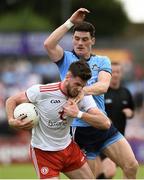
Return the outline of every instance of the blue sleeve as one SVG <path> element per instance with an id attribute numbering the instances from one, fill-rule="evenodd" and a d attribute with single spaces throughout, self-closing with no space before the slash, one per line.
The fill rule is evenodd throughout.
<path id="1" fill-rule="evenodd" d="M 100 67 L 99 71 L 105 71 L 110 73 L 111 75 L 112 71 L 111 66 L 111 62 L 109 58 L 105 56 L 104 56 L 100 62 Z"/>

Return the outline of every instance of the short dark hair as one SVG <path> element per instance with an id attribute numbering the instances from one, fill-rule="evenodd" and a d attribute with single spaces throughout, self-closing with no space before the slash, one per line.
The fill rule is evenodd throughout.
<path id="1" fill-rule="evenodd" d="M 112 65 L 122 65 L 118 62 L 115 61 L 110 64 Z"/>
<path id="2" fill-rule="evenodd" d="M 91 36 L 91 37 L 95 37 L 95 28 L 91 23 L 84 21 L 82 23 L 75 25 L 73 29 L 73 33 L 76 31 L 89 32 Z"/>
<path id="3" fill-rule="evenodd" d="M 91 72 L 90 68 L 88 64 L 85 60 L 81 59 L 78 61 L 74 62 L 70 65 L 69 70 L 72 74 L 74 77 L 79 77 L 83 80 L 86 81 L 90 79 L 92 75 Z"/>

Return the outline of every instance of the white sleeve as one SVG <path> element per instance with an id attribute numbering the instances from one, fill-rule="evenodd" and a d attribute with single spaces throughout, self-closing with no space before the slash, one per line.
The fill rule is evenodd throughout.
<path id="1" fill-rule="evenodd" d="M 86 95 L 88 96 L 84 96 L 84 98 L 80 101 L 79 106 L 80 110 L 82 110 L 86 112 L 91 108 L 96 108 L 97 107 L 96 103 L 93 98 L 92 95 Z"/>
<path id="2" fill-rule="evenodd" d="M 26 94 L 30 102 L 35 103 L 36 103 L 38 99 L 40 94 L 40 92 L 39 88 L 40 90 L 39 86 L 41 85 L 38 84 L 36 85 L 34 85 L 27 89 Z"/>

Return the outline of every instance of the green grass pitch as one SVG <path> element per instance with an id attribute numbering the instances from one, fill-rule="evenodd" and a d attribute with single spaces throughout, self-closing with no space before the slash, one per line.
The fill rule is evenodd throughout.
<path id="1" fill-rule="evenodd" d="M 35 173 L 35 171 L 32 165 L 33 164 L 13 164 L 11 165 L 0 165 L 0 179 L 37 179 L 37 177 Z M 144 179 L 144 165 L 141 165 L 138 172 L 137 179 Z M 114 179 L 122 179 L 122 173 L 120 169 L 118 167 L 117 173 Z M 62 173 L 61 175 L 61 179 L 66 179 L 66 178 Z"/>

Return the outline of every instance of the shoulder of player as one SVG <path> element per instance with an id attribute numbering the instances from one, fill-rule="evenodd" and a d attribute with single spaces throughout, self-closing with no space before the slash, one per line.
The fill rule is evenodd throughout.
<path id="1" fill-rule="evenodd" d="M 91 54 L 91 58 L 94 58 L 104 60 L 109 60 L 109 57 L 107 56 L 95 54 Z"/>
<path id="2" fill-rule="evenodd" d="M 126 87 L 121 87 L 121 88 L 123 91 L 124 92 L 127 94 L 131 94 L 130 90 Z"/>
<path id="3" fill-rule="evenodd" d="M 60 82 L 55 82 L 57 83 L 44 84 L 45 85 L 41 84 L 39 86 L 39 91 L 42 93 L 54 92 L 60 90 Z"/>
<path id="4" fill-rule="evenodd" d="M 68 59 L 67 63 L 68 62 L 71 63 L 79 59 L 79 57 L 73 52 L 75 51 L 64 51 L 64 53 L 62 59 L 61 58 L 60 62 L 64 62 L 63 61 Z"/>
<path id="5" fill-rule="evenodd" d="M 74 51 L 70 51 L 66 50 L 64 52 L 64 56 L 73 56 L 77 57 L 77 56 Z"/>
<path id="6" fill-rule="evenodd" d="M 107 94 L 108 92 L 111 93 L 115 93 L 113 92 L 118 93 L 118 95 L 121 95 L 126 97 L 127 96 L 131 95 L 131 93 L 127 87 L 121 86 L 119 88 L 115 90 L 116 89 L 109 88 Z"/>

